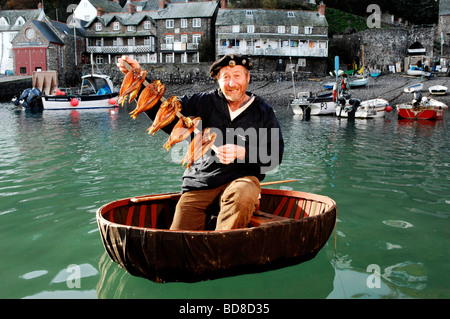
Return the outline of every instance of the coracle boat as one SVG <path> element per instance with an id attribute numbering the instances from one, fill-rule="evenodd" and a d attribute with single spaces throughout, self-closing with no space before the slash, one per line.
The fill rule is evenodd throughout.
<path id="1" fill-rule="evenodd" d="M 336 203 L 329 197 L 307 193 L 263 188 L 259 206 L 247 228 L 224 231 L 207 230 L 203 231 L 175 231 L 169 230 L 177 202 L 181 195 L 177 193 L 143 196 L 118 200 L 108 203 L 97 210 L 97 220 L 105 249 L 110 258 L 132 275 L 146 278 L 155 282 L 193 282 L 248 273 L 258 272 L 295 264 L 314 258 L 328 240 L 335 225 L 337 212 Z"/>

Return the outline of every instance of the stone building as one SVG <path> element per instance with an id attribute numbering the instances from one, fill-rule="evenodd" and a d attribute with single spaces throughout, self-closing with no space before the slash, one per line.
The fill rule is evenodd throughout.
<path id="1" fill-rule="evenodd" d="M 328 25 L 325 15 L 325 4 L 319 5 L 318 11 L 248 9 L 227 9 L 224 2 L 219 11 L 216 24 L 216 56 L 220 57 L 226 54 L 245 54 L 252 57 L 255 65 L 258 69 L 268 71 L 285 71 L 287 64 L 293 64 L 298 71 L 325 71 L 328 54 Z"/>
<path id="2" fill-rule="evenodd" d="M 115 63 L 120 56 L 124 55 L 128 55 L 136 59 L 141 63 L 157 63 L 156 44 L 156 24 L 153 18 L 154 13 L 141 11 L 137 12 L 134 5 L 128 4 L 126 12 L 114 13 L 107 14 L 99 8 L 97 16 L 92 20 L 86 24 L 87 44 L 87 53 L 91 55 L 95 63 L 99 64 L 108 63 Z"/>
<path id="3" fill-rule="evenodd" d="M 12 49 L 12 41 L 16 35 L 20 32 L 25 23 L 31 19 L 41 20 L 44 18 L 45 14 L 40 2 L 36 9 L 24 10 L 0 10 L 0 74 L 13 74 L 15 69 L 14 64 L 14 53 Z"/>
<path id="4" fill-rule="evenodd" d="M 60 77 L 59 82 L 65 83 L 64 74 L 73 69 L 76 64 L 83 63 L 83 53 L 85 50 L 85 35 L 84 30 L 72 27 L 60 22 L 52 21 L 46 17 L 40 21 L 32 19 L 26 22 L 11 43 L 14 53 L 15 75 L 31 75 L 35 71 L 43 71 L 52 70 L 56 71 Z"/>

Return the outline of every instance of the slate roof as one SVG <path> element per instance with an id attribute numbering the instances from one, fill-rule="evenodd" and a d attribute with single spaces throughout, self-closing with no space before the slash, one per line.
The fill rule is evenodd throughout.
<path id="1" fill-rule="evenodd" d="M 306 26 L 327 27 L 328 25 L 326 18 L 320 15 L 315 11 L 281 10 L 253 9 L 219 9 L 216 24 L 218 26 L 225 25 L 291 25 Z M 292 12 L 293 16 L 289 17 L 287 12 Z M 247 15 L 248 10 L 252 11 L 252 15 Z"/>
<path id="2" fill-rule="evenodd" d="M 18 18 L 21 17 L 25 19 L 25 22 L 31 19 L 38 19 L 40 15 L 41 11 L 37 9 L 33 9 L 31 10 L 0 10 L 0 17 L 4 17 L 8 23 L 9 24 L 8 26 L 4 25 L 0 25 L 0 31 L 17 31 L 21 29 L 23 25 L 18 26 L 14 26 Z"/>
<path id="3" fill-rule="evenodd" d="M 117 19 L 121 24 L 126 26 L 131 25 L 137 25 L 141 23 L 145 19 L 152 19 L 156 12 L 137 12 L 133 14 L 128 13 L 124 12 L 122 13 L 113 13 L 101 15 L 96 17 L 86 24 L 85 27 L 86 28 L 90 27 L 93 23 L 100 22 L 105 26 L 108 26 L 112 22 Z"/>
<path id="4" fill-rule="evenodd" d="M 89 0 L 89 1 L 97 10 L 99 6 L 100 7 L 107 13 L 118 12 L 122 12 L 122 7 L 120 4 L 113 1 L 103 0 Z"/>
<path id="5" fill-rule="evenodd" d="M 64 43 L 62 39 L 53 31 L 47 23 L 43 21 L 33 20 L 31 21 L 33 24 L 45 38 L 52 43 L 56 43 L 59 44 L 64 45 Z"/>
<path id="6" fill-rule="evenodd" d="M 200 18 L 204 17 L 207 18 L 213 16 L 218 6 L 217 2 L 213 1 L 207 1 L 203 2 L 199 2 L 177 3 L 172 3 L 168 4 L 166 8 L 158 11 L 158 15 L 154 19 L 165 19 L 188 18 Z"/>

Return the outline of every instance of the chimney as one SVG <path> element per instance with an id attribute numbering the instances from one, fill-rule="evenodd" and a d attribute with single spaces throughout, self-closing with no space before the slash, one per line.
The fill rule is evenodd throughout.
<path id="1" fill-rule="evenodd" d="M 135 6 L 130 3 L 128 6 L 128 13 L 131 14 L 136 12 Z"/>
<path id="2" fill-rule="evenodd" d="M 220 0 L 220 8 L 222 9 L 226 9 L 227 7 L 227 0 Z"/>
<path id="3" fill-rule="evenodd" d="M 326 5 L 322 2 L 321 2 L 318 7 L 318 12 L 320 16 L 325 16 L 325 11 Z"/>
<path id="4" fill-rule="evenodd" d="M 168 0 L 159 0 L 159 9 L 164 9 L 170 1 Z"/>
<path id="5" fill-rule="evenodd" d="M 101 16 L 105 14 L 106 14 L 106 12 L 103 8 L 99 7 L 98 6 L 97 12 L 97 16 Z"/>

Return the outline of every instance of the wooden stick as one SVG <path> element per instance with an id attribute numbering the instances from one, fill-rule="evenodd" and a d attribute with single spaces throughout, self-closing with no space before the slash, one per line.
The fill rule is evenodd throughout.
<path id="1" fill-rule="evenodd" d="M 129 200 L 134 203 L 138 203 L 147 201 L 152 200 L 160 200 L 176 198 L 182 195 L 180 194 L 182 193 L 172 193 L 168 194 L 158 194 L 139 197 L 134 197 Z M 273 185 L 277 184 L 293 182 L 298 181 L 298 179 L 293 179 L 289 180 L 276 181 L 268 182 L 264 182 L 260 184 L 262 187 L 265 186 Z"/>

